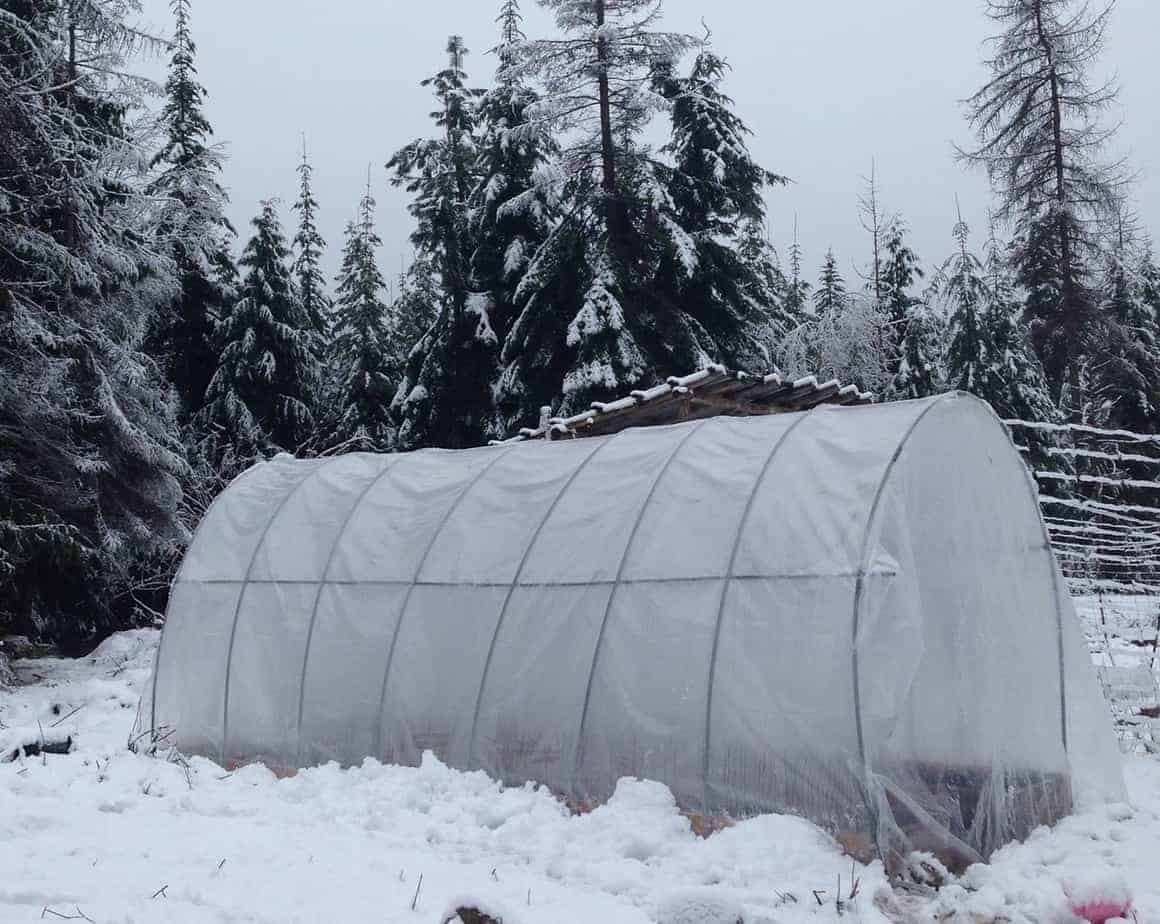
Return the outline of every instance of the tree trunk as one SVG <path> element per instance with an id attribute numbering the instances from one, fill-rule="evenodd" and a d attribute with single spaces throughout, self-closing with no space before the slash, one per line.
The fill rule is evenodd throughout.
<path id="1" fill-rule="evenodd" d="M 601 142 L 602 186 L 605 199 L 607 229 L 614 246 L 622 243 L 627 222 L 617 186 L 614 139 L 612 121 L 610 88 L 608 75 L 609 53 L 606 39 L 602 37 L 597 39 L 596 50 L 598 66 L 598 89 L 600 120 Z M 602 28 L 606 21 L 606 0 L 595 0 L 596 28 Z"/>
<path id="2" fill-rule="evenodd" d="M 1055 177 L 1056 223 L 1059 246 L 1059 272 L 1061 288 L 1060 320 L 1067 342 L 1066 367 L 1059 370 L 1060 381 L 1056 384 L 1061 394 L 1066 382 L 1073 390 L 1071 400 L 1078 403 L 1078 395 L 1074 391 L 1078 386 L 1078 371 L 1075 367 L 1077 353 L 1081 351 L 1080 322 L 1076 300 L 1076 286 L 1068 218 L 1061 102 L 1059 80 L 1053 47 L 1044 30 L 1041 2 L 1035 8 L 1037 34 L 1047 62 L 1051 97 L 1052 153 Z"/>
<path id="3" fill-rule="evenodd" d="M 613 197 L 616 193 L 616 184 L 613 135 L 611 116 L 610 88 L 607 70 L 608 64 L 608 52 L 607 41 L 600 37 L 597 41 L 597 59 L 599 68 L 598 85 L 601 130 L 603 189 L 606 195 Z M 596 25 L 598 29 L 603 27 L 606 21 L 605 0 L 596 0 Z"/>
<path id="4" fill-rule="evenodd" d="M 467 283 L 464 270 L 459 228 L 454 216 L 449 216 L 449 224 L 444 242 L 444 273 L 451 298 L 452 318 L 457 322 L 465 315 Z M 462 171 L 461 134 L 454 129 L 450 112 L 445 107 L 445 116 L 448 125 L 445 137 L 445 142 L 455 177 L 457 208 L 465 209 L 468 196 L 467 181 Z M 457 52 L 452 54 L 452 67 L 458 70 L 462 61 Z"/>
<path id="5" fill-rule="evenodd" d="M 70 118 L 76 120 L 77 116 L 74 103 L 76 83 L 78 79 L 77 58 L 77 35 L 74 4 L 70 4 L 68 12 L 68 33 L 69 45 L 67 71 L 67 84 L 66 97 Z M 66 187 L 65 192 L 65 228 L 67 245 L 71 248 L 75 247 L 79 236 L 77 218 L 72 199 L 71 188 L 72 171 L 77 169 L 75 145 L 75 140 L 70 142 L 72 156 L 65 168 Z"/>
<path id="6" fill-rule="evenodd" d="M 882 301 L 881 262 L 881 242 L 882 232 L 877 193 L 876 170 L 876 162 L 872 160 L 872 168 L 870 180 L 869 203 L 870 218 L 873 249 L 873 283 L 876 302 L 880 305 Z"/>

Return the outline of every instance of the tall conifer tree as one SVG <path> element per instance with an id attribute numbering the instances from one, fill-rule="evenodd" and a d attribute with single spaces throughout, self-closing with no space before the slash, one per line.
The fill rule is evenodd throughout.
<path id="1" fill-rule="evenodd" d="M 907 400 L 928 397 L 942 390 L 942 369 L 943 353 L 940 342 L 943 327 L 922 300 L 914 299 L 908 308 L 905 317 L 901 339 L 897 344 L 897 357 L 891 357 L 891 365 L 894 376 L 890 386 L 890 397 L 896 400 Z"/>
<path id="2" fill-rule="evenodd" d="M 1010 269 L 1009 255 L 1004 244 L 999 240 L 994 222 L 992 222 L 984 256 L 984 268 L 987 285 L 987 304 L 984 319 L 993 370 L 989 374 L 993 383 L 984 396 L 1004 419 L 1054 422 L 1059 420 L 1059 411 L 1052 399 L 1043 366 L 1032 344 Z M 1046 446 L 1050 442 L 1031 437 L 1034 445 Z"/>
<path id="3" fill-rule="evenodd" d="M 314 418 L 311 400 L 319 370 L 311 349 L 312 329 L 288 267 L 289 251 L 273 201 L 265 201 L 252 223 L 254 231 L 239 263 L 246 270 L 237 301 L 218 325 L 217 337 L 222 346 L 217 368 L 207 391 L 207 403 L 200 419 L 219 455 L 245 460 L 272 450 L 296 451 L 313 434 Z"/>
<path id="4" fill-rule="evenodd" d="M 894 218 L 882 234 L 882 248 L 879 260 L 878 283 L 882 310 L 886 313 L 890 327 L 891 371 L 897 374 L 903 361 L 903 354 L 909 351 L 911 376 L 919 371 L 912 363 L 919 361 L 918 350 L 924 341 L 924 336 L 919 335 L 920 328 L 928 327 L 924 304 L 913 293 L 913 288 L 924 276 L 918 257 L 906 239 L 907 228 L 901 218 Z M 933 387 L 933 382 L 919 383 L 912 379 L 910 389 Z M 918 322 L 911 331 L 912 319 Z"/>
<path id="5" fill-rule="evenodd" d="M 721 89 L 729 65 L 706 47 L 701 48 L 687 77 L 676 77 L 674 63 L 664 60 L 654 67 L 653 85 L 671 104 L 672 139 L 665 149 L 674 162 L 668 181 L 674 218 L 696 247 L 695 267 L 689 275 L 662 270 L 658 283 L 681 309 L 691 315 L 711 338 L 719 359 L 741 367 L 759 368 L 770 361 L 764 344 L 781 339 L 799 320 L 785 305 L 785 282 L 764 233 L 766 211 L 764 192 L 768 187 L 785 184 L 786 179 L 759 166 L 750 155 L 746 140 L 750 130 L 734 111 L 733 102 Z"/>
<path id="6" fill-rule="evenodd" d="M 1115 236 L 1106 253 L 1102 281 L 1105 302 L 1103 310 L 1115 320 L 1102 361 L 1096 366 L 1095 385 L 1100 412 L 1100 424 L 1109 428 L 1151 433 L 1160 432 L 1160 286 L 1160 274 L 1153 259 L 1149 242 L 1139 239 L 1127 216 L 1118 217 Z"/>
<path id="7" fill-rule="evenodd" d="M 989 294 L 981 261 L 969 250 L 970 227 L 960 216 L 952 231 L 957 250 L 942 268 L 940 275 L 940 289 L 949 313 L 948 383 L 953 389 L 968 391 L 990 401 L 995 389 L 990 377 L 994 352 L 986 317 Z"/>
<path id="8" fill-rule="evenodd" d="M 321 265 L 326 243 L 317 226 L 318 203 L 313 190 L 313 168 L 309 160 L 304 139 L 302 159 L 297 171 L 299 176 L 299 195 L 293 206 L 298 218 L 298 226 L 293 242 L 294 259 L 293 272 L 302 306 L 321 345 L 327 340 L 330 332 L 332 303 L 327 291 Z"/>
<path id="9" fill-rule="evenodd" d="M 448 65 L 422 85 L 433 87 L 439 106 L 431 115 L 442 134 L 437 138 L 416 140 L 395 154 L 388 164 L 394 182 L 412 194 L 411 210 L 419 225 L 411 238 L 418 250 L 438 268 L 443 297 L 437 320 L 412 351 L 393 406 L 399 422 L 399 441 L 404 448 L 433 445 L 456 449 L 484 442 L 493 417 L 491 394 L 499 344 L 490 319 L 491 297 L 472 290 L 471 260 L 474 250 L 467 202 L 475 186 L 478 155 L 476 132 L 480 91 L 469 89 L 464 64 L 467 51 L 460 36 L 452 36 L 447 45 Z"/>
<path id="10" fill-rule="evenodd" d="M 948 386 L 953 389 L 968 391 L 989 402 L 1002 418 L 1051 422 L 1058 417 L 1049 395 L 1042 368 L 1026 335 L 1026 327 L 1018 320 L 1019 308 L 1007 270 L 1005 257 L 992 229 L 985 265 L 969 248 L 970 228 L 960 215 L 953 232 L 958 251 L 941 270 L 937 285 L 949 311 Z M 1046 455 L 1037 451 L 1031 460 L 1038 466 L 1047 463 Z"/>
<path id="11" fill-rule="evenodd" d="M 544 0 L 562 35 L 520 45 L 517 68 L 541 84 L 544 97 L 532 108 L 531 119 L 565 139 L 556 189 L 563 203 L 563 218 L 535 256 L 516 295 L 522 309 L 504 346 L 499 396 L 510 423 L 534 419 L 543 404 L 558 403 L 563 414 L 587 407 L 589 403 L 706 363 L 720 353 L 708 331 L 658 286 L 661 273 L 675 272 L 687 279 L 697 266 L 697 249 L 692 237 L 680 225 L 668 186 L 668 172 L 660 170 L 641 136 L 646 123 L 669 104 L 651 87 L 657 61 L 677 58 L 696 43 L 690 36 L 657 30 L 657 4 L 651 0 Z"/>
<path id="12" fill-rule="evenodd" d="M 395 385 L 391 375 L 391 332 L 388 325 L 387 307 L 383 300 L 385 284 L 378 267 L 376 253 L 382 244 L 375 228 L 375 202 L 369 185 L 359 204 L 357 218 L 348 224 L 342 262 L 337 281 L 337 300 L 334 319 L 334 340 L 331 357 L 340 378 L 337 420 L 334 427 L 336 441 L 351 443 L 363 449 L 384 451 L 391 446 L 393 431 L 389 410 Z"/>
<path id="13" fill-rule="evenodd" d="M 132 619 L 134 576 L 143 561 L 184 538 L 178 516 L 179 478 L 186 473 L 167 385 L 155 362 L 141 350 L 147 324 L 175 289 L 172 261 L 152 244 L 158 232 L 139 166 L 147 157 L 130 118 L 142 84 L 125 70 L 125 58 L 146 38 L 125 24 L 123 4 L 94 0 L 65 9 L 45 3 L 7 5 L 0 14 L 0 296 L 0 632 L 17 631 L 77 646 Z"/>
<path id="14" fill-rule="evenodd" d="M 848 295 L 845 281 L 838 266 L 834 252 L 830 248 L 825 256 L 813 294 L 813 302 L 815 313 L 819 315 L 839 313 L 847 305 Z"/>
<path id="15" fill-rule="evenodd" d="M 740 224 L 736 242 L 736 257 L 742 269 L 738 292 L 744 300 L 750 316 L 746 323 L 756 326 L 754 332 L 760 342 L 760 355 L 734 354 L 725 357 L 743 368 L 768 369 L 774 362 L 774 357 L 784 339 L 804 321 L 805 315 L 791 298 L 791 284 L 781 269 L 777 253 L 768 238 L 764 227 L 755 220 L 743 220 Z"/>
<path id="16" fill-rule="evenodd" d="M 1014 255 L 1018 283 L 1027 293 L 1026 312 L 1032 323 L 1033 337 L 1057 403 L 1069 402 L 1074 415 L 1083 404 L 1083 368 L 1101 351 L 1113 319 L 1104 311 L 1092 285 L 1101 224 L 1115 205 L 1120 179 L 1118 168 L 1100 160 L 1113 132 L 1099 125 L 1099 116 L 1117 97 L 1113 84 L 1094 85 L 1090 74 L 1099 58 L 1114 4 L 1101 4 L 1096 12 L 1082 0 L 987 0 L 988 15 L 1003 31 L 993 39 L 994 53 L 987 62 L 992 78 L 968 100 L 970 118 L 979 146 L 963 155 L 970 162 L 985 167 L 999 195 L 999 217 L 1013 223 L 1016 240 Z"/>
<path id="17" fill-rule="evenodd" d="M 196 49 L 190 30 L 190 0 L 170 0 L 175 19 L 170 66 L 160 120 L 166 139 L 152 161 L 157 174 L 150 187 L 151 195 L 166 201 L 161 231 L 169 241 L 180 278 L 180 292 L 158 322 L 154 337 L 154 349 L 163 359 L 180 396 L 183 413 L 189 419 L 201 409 L 217 360 L 213 329 L 234 296 L 233 286 L 236 276 L 228 248 L 234 232 L 225 215 L 228 197 L 219 180 L 223 162 L 220 151 L 212 145 L 212 128 L 204 113 L 205 91 L 198 81 L 195 61 Z"/>
<path id="18" fill-rule="evenodd" d="M 491 325 L 501 342 L 506 337 L 515 313 L 515 292 L 536 251 L 546 238 L 556 220 L 556 204 L 540 180 L 551 173 L 558 150 L 554 139 L 540 126 L 529 123 L 528 112 L 540 99 L 514 66 L 519 47 L 525 40 L 518 0 L 504 0 L 499 21 L 501 42 L 495 50 L 499 62 L 495 87 L 481 98 L 477 115 L 479 138 L 474 187 L 468 201 L 473 251 L 471 261 L 472 289 L 488 294 Z"/>

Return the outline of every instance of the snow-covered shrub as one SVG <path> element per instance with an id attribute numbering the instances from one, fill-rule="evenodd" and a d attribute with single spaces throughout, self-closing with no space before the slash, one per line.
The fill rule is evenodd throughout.
<path id="1" fill-rule="evenodd" d="M 820 379 L 837 379 L 844 383 L 855 383 L 862 389 L 881 395 L 891 382 L 891 349 L 892 337 L 889 317 L 882 307 L 868 297 L 847 295 L 838 308 L 815 315 L 786 336 L 778 356 L 778 367 L 793 375 L 815 375 Z"/>

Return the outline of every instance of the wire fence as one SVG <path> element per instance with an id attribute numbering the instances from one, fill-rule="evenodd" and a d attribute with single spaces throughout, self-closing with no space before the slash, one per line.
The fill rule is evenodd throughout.
<path id="1" fill-rule="evenodd" d="M 1043 515 L 1060 565 L 1084 623 L 1090 649 L 1124 749 L 1160 753 L 1160 436 L 1076 425 L 1057 425 L 1024 421 L 1006 421 L 1037 482 Z"/>

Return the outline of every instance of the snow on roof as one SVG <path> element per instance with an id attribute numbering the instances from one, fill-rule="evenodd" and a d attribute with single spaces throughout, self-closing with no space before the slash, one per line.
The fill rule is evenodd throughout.
<path id="1" fill-rule="evenodd" d="M 873 403 L 875 396 L 851 384 L 843 386 L 837 379 L 819 383 L 815 375 L 787 382 L 777 370 L 767 374 L 755 374 L 714 364 L 687 375 L 670 377 L 665 382 L 608 402 L 594 402 L 589 410 L 570 417 L 552 417 L 536 427 L 522 429 L 510 438 L 496 443 L 509 443 L 535 439 L 608 435 L 630 427 L 665 424 L 716 416 L 752 416 L 803 411 L 822 404 L 852 405 Z"/>

